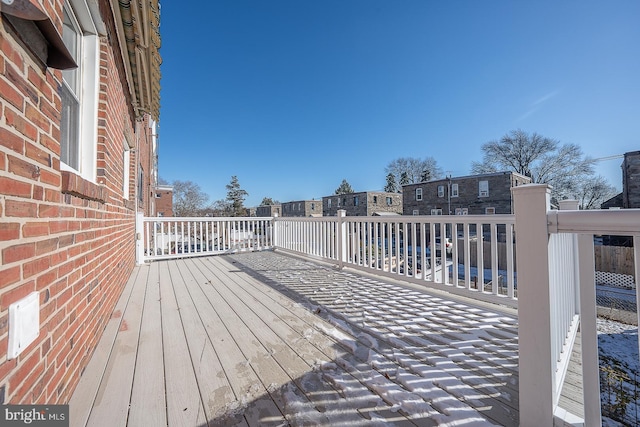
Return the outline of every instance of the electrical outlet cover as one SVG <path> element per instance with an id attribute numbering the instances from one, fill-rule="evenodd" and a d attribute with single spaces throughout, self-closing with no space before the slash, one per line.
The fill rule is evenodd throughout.
<path id="1" fill-rule="evenodd" d="M 8 353 L 7 358 L 8 360 L 16 358 L 21 352 L 39 336 L 39 292 L 33 292 L 26 297 L 14 303 L 9 306 L 9 330 Z"/>

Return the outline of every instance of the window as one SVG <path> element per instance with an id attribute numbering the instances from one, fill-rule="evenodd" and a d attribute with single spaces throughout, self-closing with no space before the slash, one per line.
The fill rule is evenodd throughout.
<path id="1" fill-rule="evenodd" d="M 377 196 L 373 196 L 373 204 L 376 205 L 377 205 Z"/>
<path id="2" fill-rule="evenodd" d="M 431 209 L 431 215 L 442 215 L 442 209 Z"/>
<path id="3" fill-rule="evenodd" d="M 386 197 L 386 202 L 387 206 L 391 206 L 392 204 L 392 197 Z"/>
<path id="4" fill-rule="evenodd" d="M 342 200 L 343 207 L 344 205 L 346 208 L 347 203 L 347 199 L 345 196 Z"/>
<path id="5" fill-rule="evenodd" d="M 415 217 L 416 216 L 419 215 L 419 211 L 418 209 L 414 209 L 412 213 Z"/>
<path id="6" fill-rule="evenodd" d="M 459 197 L 459 184 L 452 184 L 451 187 L 451 197 Z"/>
<path id="7" fill-rule="evenodd" d="M 416 188 L 415 193 L 415 200 L 417 201 L 421 201 L 422 199 L 422 188 Z"/>
<path id="8" fill-rule="evenodd" d="M 303 210 L 301 208 L 301 203 L 298 203 L 298 211 L 299 211 Z"/>
<path id="9" fill-rule="evenodd" d="M 353 198 L 354 204 L 354 206 L 358 206 L 359 204 L 359 198 L 358 196 L 354 196 Z"/>
<path id="10" fill-rule="evenodd" d="M 129 146 L 126 140 L 123 143 L 123 188 L 122 186 L 123 192 L 123 198 L 128 201 L 129 195 L 130 171 L 130 151 Z M 156 197 L 161 197 L 158 193 Z"/>
<path id="11" fill-rule="evenodd" d="M 315 209 L 315 203 L 311 203 L 311 210 L 314 211 Z"/>
<path id="12" fill-rule="evenodd" d="M 144 191 L 143 193 L 144 185 L 144 173 L 143 168 L 141 163 L 139 166 L 138 187 L 138 196 L 140 204 L 142 207 L 144 200 Z"/>
<path id="13" fill-rule="evenodd" d="M 337 201 L 337 207 L 341 207 L 341 200 L 338 196 Z"/>
<path id="14" fill-rule="evenodd" d="M 72 0 L 70 4 L 66 4 L 63 9 L 63 40 L 65 45 L 77 64 L 77 68 L 62 71 L 63 82 L 60 87 L 60 95 L 62 104 L 60 129 L 61 137 L 61 169 L 74 171 L 86 179 L 95 181 L 97 174 L 96 168 L 97 146 L 97 114 L 99 82 L 99 41 L 95 24 L 86 2 L 79 0 Z"/>
<path id="15" fill-rule="evenodd" d="M 444 198 L 444 185 L 439 185 L 437 188 L 438 197 L 442 198 L 443 196 Z"/>
<path id="16" fill-rule="evenodd" d="M 495 214 L 495 207 L 488 207 L 486 208 L 485 209 L 485 214 Z"/>
<path id="17" fill-rule="evenodd" d="M 328 200 L 327 198 L 327 206 L 330 210 L 332 204 L 331 201 L 330 197 Z"/>
<path id="18" fill-rule="evenodd" d="M 468 215 L 468 208 L 456 208 L 455 210 L 455 214 L 458 215 Z"/>
<path id="19" fill-rule="evenodd" d="M 489 188 L 488 181 L 484 180 L 483 181 L 479 181 L 479 197 L 488 197 L 489 195 Z"/>

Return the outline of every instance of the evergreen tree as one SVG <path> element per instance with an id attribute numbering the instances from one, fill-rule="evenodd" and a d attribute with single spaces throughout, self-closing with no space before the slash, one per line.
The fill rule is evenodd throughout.
<path id="1" fill-rule="evenodd" d="M 335 194 L 338 195 L 345 194 L 349 194 L 354 192 L 352 188 L 345 178 L 343 179 L 339 187 L 335 190 Z"/>
<path id="2" fill-rule="evenodd" d="M 231 216 L 245 216 L 246 212 L 244 206 L 243 207 L 244 199 L 249 195 L 246 191 L 240 187 L 237 176 L 232 176 L 230 183 L 226 185 L 227 192 L 227 196 L 226 200 L 229 202 L 231 209 Z"/>
<path id="3" fill-rule="evenodd" d="M 385 193 L 386 192 L 394 192 L 399 191 L 398 186 L 396 182 L 395 177 L 392 173 L 388 173 L 386 179 L 386 184 L 384 188 Z"/>

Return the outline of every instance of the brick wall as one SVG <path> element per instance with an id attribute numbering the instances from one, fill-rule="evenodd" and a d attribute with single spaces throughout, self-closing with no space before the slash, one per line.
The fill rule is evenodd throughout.
<path id="1" fill-rule="evenodd" d="M 377 212 L 392 212 L 402 214 L 403 204 L 402 200 L 403 195 L 399 193 L 377 192 L 359 192 L 347 194 L 327 196 L 322 198 L 323 212 L 324 216 L 336 216 L 338 210 L 346 210 L 346 216 L 370 216 Z M 390 204 L 387 203 L 387 199 L 390 199 Z"/>
<path id="2" fill-rule="evenodd" d="M 60 116 L 61 100 L 58 93 L 62 72 L 44 66 L 26 51 L 10 28 L 3 24 L 0 33 L 0 399 L 6 403 L 67 403 L 101 335 L 134 265 L 134 204 L 135 162 L 141 162 L 132 155 L 130 182 L 130 200 L 123 199 L 123 139 L 142 134 L 133 117 L 130 97 L 123 78 L 119 47 L 113 43 L 114 37 L 101 37 L 100 92 L 96 169 L 97 182 L 90 182 L 73 173 L 60 171 Z M 40 336 L 15 359 L 7 361 L 8 326 L 8 305 L 37 290 L 40 297 Z M 56 0 L 50 3 L 53 23 L 61 24 L 62 1 Z M 113 22 L 107 22 L 108 33 L 115 31 Z M 139 152 L 147 149 L 142 136 Z M 109 5 L 101 1 L 103 13 Z"/>
<path id="3" fill-rule="evenodd" d="M 172 217 L 173 215 L 172 203 L 173 191 L 168 189 L 156 189 L 155 209 L 158 215 L 165 217 Z"/>
<path id="4" fill-rule="evenodd" d="M 640 151 L 636 151 L 625 153 L 622 166 L 623 184 L 623 208 L 640 208 Z"/>

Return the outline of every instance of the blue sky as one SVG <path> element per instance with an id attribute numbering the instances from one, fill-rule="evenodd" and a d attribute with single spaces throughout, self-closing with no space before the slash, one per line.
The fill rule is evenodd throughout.
<path id="1" fill-rule="evenodd" d="M 472 161 L 482 159 L 481 145 L 517 128 L 581 146 L 585 154 L 597 159 L 640 149 L 640 1 L 525 1 L 472 0 L 467 1 L 315 0 L 217 0 L 192 2 L 163 1 L 161 20 L 162 50 L 161 112 L 159 136 L 160 176 L 169 181 L 186 179 L 197 183 L 214 200 L 226 198 L 225 186 L 235 174 L 248 194 L 245 206 L 255 206 L 266 196 L 285 202 L 331 195 L 344 177 L 356 191 L 381 190 L 385 183 L 385 165 L 399 157 L 434 157 L 443 170 L 456 176 L 469 174 Z M 596 171 L 620 188 L 620 159 L 598 162 Z"/>

